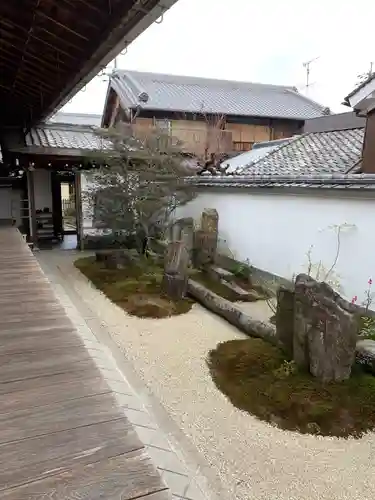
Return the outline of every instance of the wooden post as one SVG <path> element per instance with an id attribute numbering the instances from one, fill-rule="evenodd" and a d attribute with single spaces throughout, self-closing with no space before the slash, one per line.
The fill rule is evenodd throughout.
<path id="1" fill-rule="evenodd" d="M 75 183 L 75 201 L 76 217 L 77 239 L 77 247 L 82 251 L 84 250 L 83 225 L 82 201 L 81 182 L 81 175 L 80 171 L 75 171 L 74 179 Z"/>
<path id="2" fill-rule="evenodd" d="M 30 238 L 34 249 L 37 249 L 38 246 L 37 229 L 36 206 L 35 201 L 35 194 L 34 171 L 34 167 L 29 167 L 27 170 L 27 177 L 28 195 L 30 223 Z"/>

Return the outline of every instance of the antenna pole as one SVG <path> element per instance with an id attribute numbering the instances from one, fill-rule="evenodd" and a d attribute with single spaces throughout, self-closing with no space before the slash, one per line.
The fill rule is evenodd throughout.
<path id="1" fill-rule="evenodd" d="M 306 87 L 306 92 L 308 92 L 310 85 L 311 87 L 310 80 L 310 65 L 318 59 L 319 59 L 319 55 L 318 57 L 314 58 L 303 63 L 303 67 L 306 68 L 306 84 L 305 89 Z"/>

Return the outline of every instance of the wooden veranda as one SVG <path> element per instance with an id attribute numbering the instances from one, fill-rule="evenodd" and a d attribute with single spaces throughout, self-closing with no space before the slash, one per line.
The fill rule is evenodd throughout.
<path id="1" fill-rule="evenodd" d="M 51 499 L 127 500 L 134 499 L 167 500 L 170 496 L 132 427 L 100 372 L 62 306 L 55 297 L 52 288 L 18 230 L 14 228 L 0 228 L 0 315 L 1 319 L 0 340 L 0 499 L 7 500 Z"/>

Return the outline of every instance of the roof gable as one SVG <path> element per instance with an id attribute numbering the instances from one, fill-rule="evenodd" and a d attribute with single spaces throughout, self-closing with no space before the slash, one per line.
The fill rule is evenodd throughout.
<path id="1" fill-rule="evenodd" d="M 118 70 L 112 75 L 110 85 L 118 95 L 124 107 L 136 107 L 139 103 L 139 96 L 148 96 L 147 102 L 143 99 L 141 103 L 143 109 L 195 113 L 207 113 L 302 120 L 319 116 L 324 113 L 324 107 L 300 94 L 292 87 L 233 81 L 211 79 L 131 71 L 122 71 Z"/>

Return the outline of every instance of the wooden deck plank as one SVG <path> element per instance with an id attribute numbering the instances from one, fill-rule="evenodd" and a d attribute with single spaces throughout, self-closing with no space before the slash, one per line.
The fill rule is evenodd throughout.
<path id="1" fill-rule="evenodd" d="M 75 366 L 85 362 L 85 366 L 94 368 L 95 364 L 85 347 L 72 347 L 55 349 L 51 349 L 48 353 L 28 351 L 13 354 L 12 356 L 4 356 L 0 354 L 0 379 L 2 383 L 6 382 L 50 375 L 54 373 L 61 373 L 70 371 Z"/>
<path id="2" fill-rule="evenodd" d="M 126 420 L 122 420 L 100 423 L 76 429 L 72 429 L 32 439 L 24 440 L 0 446 L 1 455 L 5 465 L 0 471 L 0 490 L 3 490 L 56 475 L 57 472 L 66 472 L 77 465 L 86 465 L 139 449 L 143 447 L 135 432 Z M 84 441 L 84 450 L 81 446 Z"/>
<path id="3" fill-rule="evenodd" d="M 30 409 L 34 407 L 40 407 L 66 401 L 77 399 L 84 397 L 104 394 L 110 392 L 108 385 L 100 376 L 91 379 L 79 378 L 74 381 L 70 380 L 67 382 L 62 379 L 57 391 L 55 386 L 44 386 L 42 392 L 39 387 L 33 387 L 26 390 L 13 391 L 10 398 L 8 393 L 0 395 L 0 414 L 13 413 L 21 410 Z"/>
<path id="4" fill-rule="evenodd" d="M 34 407 L 5 414 L 0 414 L 0 444 L 21 439 L 25 439 L 65 430 L 117 419 L 123 417 L 124 413 L 118 406 L 115 400 L 111 394 L 106 393 L 93 396 L 89 396 L 79 399 L 70 400 L 36 408 Z"/>
<path id="5" fill-rule="evenodd" d="M 73 499 L 102 500 L 134 500 L 151 494 L 160 491 L 160 477 L 148 458 L 141 449 L 127 454 L 118 456 L 108 460 L 102 461 L 85 466 L 78 466 L 69 472 L 63 472 L 56 477 L 34 482 L 5 492 L 1 496 L 2 500 L 15 500 L 46 499 L 51 500 L 62 499 L 66 500 Z M 163 500 L 167 500 L 169 496 L 165 495 Z"/>
<path id="6" fill-rule="evenodd" d="M 118 500 L 140 499 L 145 497 L 166 500 L 170 497 L 155 468 L 145 453 L 143 446 L 82 341 L 32 254 L 17 230 L 1 228 L 0 233 L 0 490 L 0 498 L 7 500 L 25 500 L 47 498 L 51 500 L 66 500 L 70 498 Z"/>
<path id="7" fill-rule="evenodd" d="M 46 332 L 44 331 L 32 334 L 26 331 L 23 336 L 23 333 L 4 335 L 4 332 L 0 337 L 0 351 L 1 355 L 19 354 L 26 350 L 37 352 L 46 351 L 51 349 L 50 345 L 46 343 L 45 338 Z M 57 331 L 50 331 L 49 334 L 53 341 L 53 349 L 57 348 L 78 347 L 82 346 L 82 341 L 71 333 L 70 332 L 63 336 L 61 334 L 61 330 Z"/>
<path id="8" fill-rule="evenodd" d="M 27 324 L 21 321 L 17 321 L 17 316 L 15 321 L 11 321 L 13 318 L 8 318 L 6 325 L 1 319 L 1 323 L 0 336 L 4 330 L 4 332 L 8 332 L 9 330 L 18 331 L 23 329 L 25 331 L 34 331 L 40 329 L 47 329 L 51 330 L 58 327 L 63 327 L 67 330 L 74 331 L 74 329 L 70 321 L 66 316 L 62 317 L 61 315 L 53 315 L 54 321 L 52 321 L 48 316 L 47 312 L 46 315 L 41 317 L 35 317 L 28 320 Z M 0 307 L 0 313 L 1 311 L 1 305 Z M 46 331 L 46 336 L 48 333 Z"/>
<path id="9" fill-rule="evenodd" d="M 91 368 L 88 368 L 86 364 L 82 363 L 74 369 L 60 373 L 55 373 L 45 376 L 38 377 L 0 383 L 0 395 L 22 391 L 27 391 L 37 389 L 42 393 L 50 387 L 57 391 L 57 386 L 59 386 L 63 383 L 74 383 L 78 380 L 85 380 L 89 379 L 93 380 L 98 377 L 98 372 L 96 367 L 91 364 Z"/>

